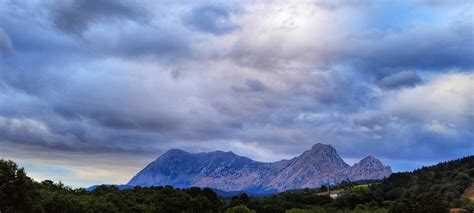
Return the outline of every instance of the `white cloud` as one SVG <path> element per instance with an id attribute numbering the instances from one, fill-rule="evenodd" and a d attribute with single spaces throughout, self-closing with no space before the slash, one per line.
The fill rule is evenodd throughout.
<path id="1" fill-rule="evenodd" d="M 425 129 L 432 132 L 449 136 L 455 136 L 456 132 L 455 125 L 449 123 L 445 123 L 435 120 L 433 120 L 429 123 L 425 124 Z"/>
<path id="2" fill-rule="evenodd" d="M 414 88 L 405 89 L 388 96 L 385 101 L 384 108 L 391 114 L 407 119 L 413 119 L 421 121 L 429 121 L 436 120 L 463 126 L 468 125 L 472 118 L 474 102 L 474 73 L 446 73 L 444 74 L 434 74 L 427 80 L 426 84 L 418 86 Z"/>
<path id="3" fill-rule="evenodd" d="M 266 149 L 262 147 L 257 143 L 253 143 L 240 141 L 237 140 L 230 143 L 231 149 L 231 150 L 235 150 L 236 153 L 245 156 L 249 157 L 254 160 L 265 162 L 272 162 L 277 161 L 283 159 L 288 159 L 289 157 L 288 155 L 276 154 L 271 151 L 271 149 Z"/>

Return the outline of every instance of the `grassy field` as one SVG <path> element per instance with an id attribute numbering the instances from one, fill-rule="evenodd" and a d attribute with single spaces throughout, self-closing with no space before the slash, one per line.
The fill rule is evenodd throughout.
<path id="1" fill-rule="evenodd" d="M 338 189 L 334 190 L 335 189 L 331 190 L 331 194 L 337 193 L 338 194 L 342 193 L 346 190 L 342 189 Z M 354 188 L 368 188 L 369 186 L 369 184 L 363 184 L 359 185 L 355 185 Z M 327 195 L 327 192 L 318 192 L 320 193 L 316 193 L 316 195 Z"/>
<path id="2" fill-rule="evenodd" d="M 339 193 L 337 194 L 342 193 L 346 190 L 342 189 L 335 189 L 337 190 L 333 190 L 329 191 L 332 193 L 330 194 Z M 320 193 L 317 193 L 315 194 L 320 196 L 322 195 L 326 195 L 329 193 L 327 192 L 318 192 Z"/>
<path id="3" fill-rule="evenodd" d="M 472 201 L 474 202 L 474 180 L 471 182 L 471 186 L 467 189 L 465 191 L 463 195 L 463 196 L 468 198 Z"/>
<path id="4" fill-rule="evenodd" d="M 368 188 L 369 186 L 369 184 L 360 184 L 362 185 L 357 185 L 353 187 L 355 188 Z"/>

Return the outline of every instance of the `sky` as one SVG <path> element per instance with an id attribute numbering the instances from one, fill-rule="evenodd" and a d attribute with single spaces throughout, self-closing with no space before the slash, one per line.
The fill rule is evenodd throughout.
<path id="1" fill-rule="evenodd" d="M 195 153 L 218 150 L 229 151 L 260 161 L 268 162 L 295 157 L 316 143 L 331 144 L 348 163 L 352 164 L 368 155 L 373 155 L 397 171 L 409 171 L 422 166 L 474 154 L 474 84 L 473 1 L 321 1 L 271 1 L 267 0 L 225 1 L 74 0 L 22 1 L 2 0 L 0 4 L 0 158 L 13 160 L 26 169 L 27 173 L 36 180 L 51 179 L 77 188 L 104 183 L 126 183 L 133 175 L 168 149 L 176 148 Z"/>

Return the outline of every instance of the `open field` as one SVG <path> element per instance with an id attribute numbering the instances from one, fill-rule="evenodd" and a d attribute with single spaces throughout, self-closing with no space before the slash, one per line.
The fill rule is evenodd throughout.
<path id="1" fill-rule="evenodd" d="M 346 190 L 342 189 L 338 189 L 336 190 L 332 190 L 330 191 L 332 195 L 333 194 L 341 194 Z M 326 192 L 321 192 L 315 194 L 319 196 L 325 195 L 328 195 L 328 192 L 324 191 Z"/>
<path id="2" fill-rule="evenodd" d="M 362 185 L 357 185 L 353 187 L 355 188 L 368 188 L 369 186 L 369 184 L 360 184 Z"/>

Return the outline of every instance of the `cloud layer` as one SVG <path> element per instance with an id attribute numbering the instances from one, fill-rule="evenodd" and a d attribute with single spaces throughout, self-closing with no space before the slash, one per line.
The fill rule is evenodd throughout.
<path id="1" fill-rule="evenodd" d="M 470 2 L 459 1 L 449 5 L 431 1 L 397 2 L 366 1 L 362 4 L 327 1 L 289 3 L 260 1 L 252 3 L 230 2 L 209 2 L 153 4 L 147 1 L 94 1 L 70 0 L 46 3 L 9 1 L 0 3 L 0 142 L 2 155 L 19 161 L 32 170 L 38 179 L 52 177 L 77 186 L 86 186 L 91 183 L 123 183 L 145 164 L 169 148 L 181 148 L 190 151 L 230 150 L 263 161 L 272 161 L 295 156 L 318 142 L 332 144 L 346 159 L 357 159 L 369 154 L 379 157 L 396 170 L 409 170 L 419 166 L 474 153 L 474 90 L 472 16 Z M 119 169 L 124 163 L 127 169 Z"/>

